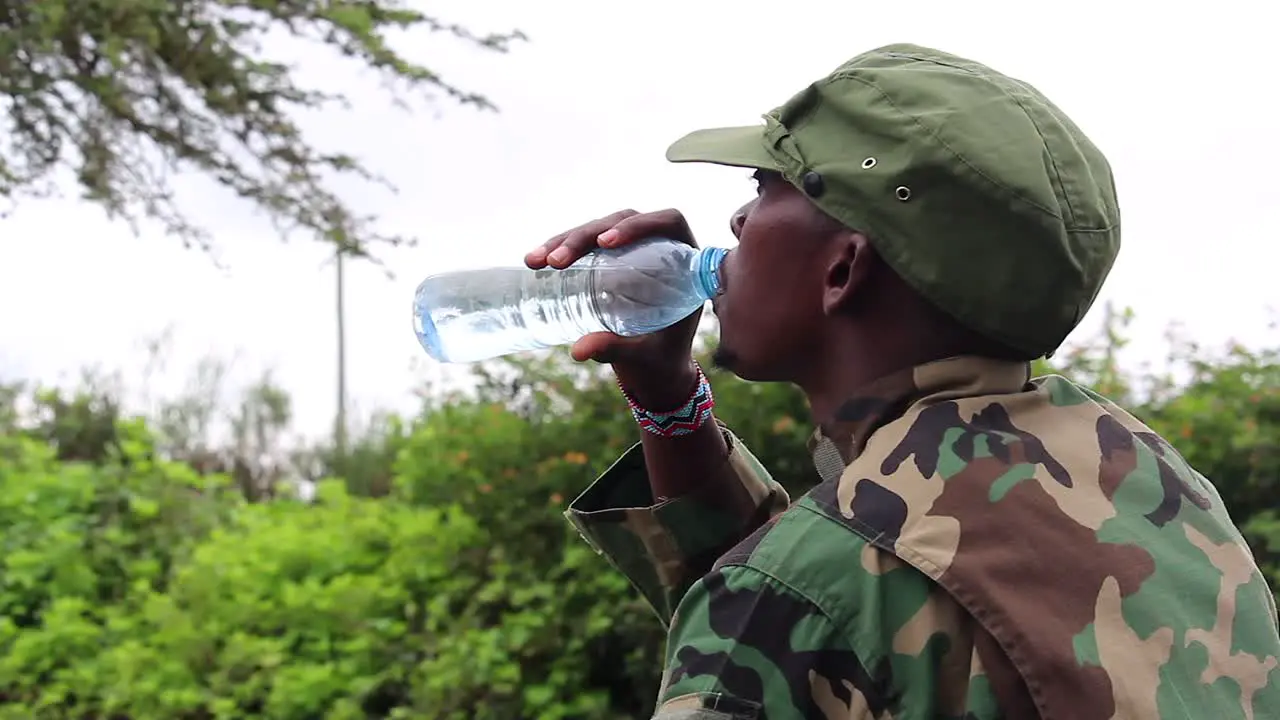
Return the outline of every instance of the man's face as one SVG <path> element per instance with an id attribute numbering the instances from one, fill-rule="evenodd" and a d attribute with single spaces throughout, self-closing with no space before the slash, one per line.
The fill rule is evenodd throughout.
<path id="1" fill-rule="evenodd" d="M 720 343 L 713 356 L 716 364 L 749 381 L 792 381 L 819 350 L 823 318 L 822 297 L 826 268 L 824 246 L 841 228 L 821 211 L 808 198 L 775 172 L 758 171 L 753 177 L 758 185 L 757 197 L 732 216 L 731 229 L 740 242 L 726 257 L 722 272 L 723 293 L 712 302 L 720 327 Z"/>

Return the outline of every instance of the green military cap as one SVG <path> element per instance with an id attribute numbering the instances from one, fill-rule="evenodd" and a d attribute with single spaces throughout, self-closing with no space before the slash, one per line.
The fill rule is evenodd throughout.
<path id="1" fill-rule="evenodd" d="M 1052 354 L 1092 306 L 1120 248 L 1120 217 L 1112 171 L 1103 154 L 1061 110 L 1033 87 L 976 62 L 922 46 L 894 44 L 858 55 L 766 115 L 762 126 L 700 130 L 673 143 L 666 156 L 673 162 L 705 162 L 778 171 L 837 221 L 866 234 L 887 263 L 929 301 L 975 331 L 1035 357 Z"/>

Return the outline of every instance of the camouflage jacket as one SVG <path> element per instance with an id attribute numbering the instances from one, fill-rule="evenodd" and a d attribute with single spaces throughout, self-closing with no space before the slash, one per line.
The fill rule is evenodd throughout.
<path id="1" fill-rule="evenodd" d="M 818 430 L 811 448 L 822 482 L 794 503 L 732 434 L 729 460 L 741 482 L 739 497 L 709 504 L 692 497 L 653 502 L 639 449 L 629 451 L 570 506 L 567 515 L 587 540 L 631 580 L 669 627 L 668 656 L 655 717 L 666 720 L 953 718 L 1181 718 L 1205 720 L 1280 718 L 1280 643 L 1274 597 L 1211 484 L 1148 427 L 1105 399 L 1057 375 L 1031 380 L 1027 364 L 956 357 L 883 378 L 843 405 L 835 423 Z"/>

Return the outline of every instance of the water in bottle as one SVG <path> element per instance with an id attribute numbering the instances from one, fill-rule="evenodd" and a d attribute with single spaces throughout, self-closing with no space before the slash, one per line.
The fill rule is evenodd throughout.
<path id="1" fill-rule="evenodd" d="M 720 266 L 727 251 L 722 248 L 697 249 L 665 238 L 652 238 L 615 249 L 596 249 L 565 269 L 514 267 L 497 267 L 436 274 L 425 279 L 416 290 L 413 309 L 415 334 L 426 352 L 437 361 L 454 363 L 471 362 L 513 353 L 571 343 L 589 333 L 607 331 L 623 336 L 635 336 L 659 331 L 689 316 L 720 291 Z"/>

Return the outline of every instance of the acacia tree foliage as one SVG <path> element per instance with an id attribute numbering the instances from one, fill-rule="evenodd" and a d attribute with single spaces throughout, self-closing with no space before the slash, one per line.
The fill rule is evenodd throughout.
<path id="1" fill-rule="evenodd" d="M 391 37 L 404 31 L 443 33 L 484 50 L 505 52 L 521 33 L 479 35 L 414 9 L 401 0 L 0 0 L 0 196 L 11 202 L 24 195 L 50 193 L 58 168 L 71 169 L 85 198 L 133 224 L 143 216 L 157 221 L 186 244 L 208 249 L 207 231 L 191 222 L 175 200 L 171 178 L 178 171 L 198 171 L 265 211 L 283 232 L 302 228 L 336 244 L 350 255 L 367 255 L 371 244 L 407 242 L 407 238 L 376 232 L 370 220 L 341 200 L 333 189 L 336 177 L 350 176 L 381 183 L 382 179 L 349 154 L 317 148 L 301 133 L 296 114 L 345 103 L 343 95 L 299 84 L 291 68 L 273 60 L 264 48 L 285 35 L 317 44 L 376 71 L 398 100 L 408 93 L 439 95 L 482 110 L 495 107 L 485 96 L 464 89 L 392 48 Z"/>

